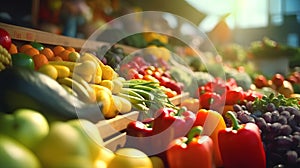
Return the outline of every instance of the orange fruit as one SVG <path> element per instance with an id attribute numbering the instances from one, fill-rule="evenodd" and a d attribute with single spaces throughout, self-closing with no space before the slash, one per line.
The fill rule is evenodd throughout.
<path id="1" fill-rule="evenodd" d="M 75 52 L 76 51 L 75 48 L 71 47 L 66 47 L 66 50 L 68 50 L 72 52 Z"/>
<path id="2" fill-rule="evenodd" d="M 38 49 L 31 47 L 33 48 L 30 48 L 24 51 L 23 53 L 28 54 L 26 55 L 33 56 L 39 54 L 40 54 L 40 53 Z"/>
<path id="3" fill-rule="evenodd" d="M 59 46 L 55 46 L 52 50 L 54 53 L 54 55 L 60 55 L 58 54 L 65 50 L 66 49 L 62 46 L 58 45 Z"/>
<path id="4" fill-rule="evenodd" d="M 32 57 L 35 65 L 35 69 L 37 70 L 42 66 L 46 64 L 48 64 L 48 60 L 46 56 L 43 54 L 39 54 L 35 55 Z"/>
<path id="5" fill-rule="evenodd" d="M 49 48 L 44 48 L 44 49 L 40 51 L 40 53 L 45 55 L 49 61 L 53 56 L 54 58 L 54 52 Z"/>
<path id="6" fill-rule="evenodd" d="M 12 42 L 8 52 L 11 54 L 15 54 L 18 53 L 17 46 L 14 44 Z"/>
<path id="7" fill-rule="evenodd" d="M 29 44 L 25 44 L 23 45 L 19 48 L 19 52 L 24 53 L 27 49 L 32 48 L 34 47 Z"/>
<path id="8" fill-rule="evenodd" d="M 55 56 L 51 58 L 50 61 L 63 61 L 61 57 L 57 56 Z"/>
<path id="9" fill-rule="evenodd" d="M 72 52 L 68 50 L 65 50 L 63 51 L 56 56 L 58 56 L 62 58 L 62 60 L 67 61 L 69 61 L 69 54 Z"/>

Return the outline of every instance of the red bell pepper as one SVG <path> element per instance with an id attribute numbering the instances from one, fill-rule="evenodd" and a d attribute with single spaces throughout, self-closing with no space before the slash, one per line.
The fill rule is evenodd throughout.
<path id="1" fill-rule="evenodd" d="M 127 135 L 138 137 L 144 137 L 151 136 L 153 132 L 152 129 L 152 123 L 154 119 L 155 118 L 149 118 L 142 121 L 133 121 L 128 124 L 126 130 Z"/>
<path id="2" fill-rule="evenodd" d="M 169 143 L 173 140 L 179 137 L 185 136 L 191 128 L 195 120 L 195 115 L 193 112 L 189 111 L 184 108 L 182 108 L 178 110 L 171 108 L 166 107 L 159 109 L 155 114 L 155 118 L 153 122 L 153 132 L 160 140 L 155 144 L 158 146 L 162 149 L 166 149 Z"/>
<path id="3" fill-rule="evenodd" d="M 241 103 L 244 99 L 244 93 L 242 88 L 240 87 L 236 87 L 236 88 L 228 90 L 226 93 L 226 99 L 225 104 L 228 105 L 232 105 Z"/>
<path id="4" fill-rule="evenodd" d="M 226 117 L 230 118 L 233 127 L 220 130 L 218 134 L 219 148 L 222 158 L 224 167 L 227 168 L 266 168 L 266 158 L 265 153 L 262 142 L 259 129 L 257 125 L 253 123 L 250 123 L 239 125 L 237 119 L 233 113 L 230 111 L 225 114 Z"/>
<path id="5" fill-rule="evenodd" d="M 225 129 L 226 127 L 226 125 L 222 115 L 219 112 L 211 110 L 201 109 L 197 112 L 196 117 L 196 119 L 193 126 L 201 126 L 203 127 L 203 131 L 202 135 L 206 135 L 210 137 L 212 139 L 213 143 L 214 162 L 217 167 L 221 167 L 223 164 L 221 156 L 219 149 L 218 134 L 219 131 Z"/>
<path id="6" fill-rule="evenodd" d="M 199 98 L 200 107 L 206 109 L 218 110 L 221 107 L 222 103 L 222 99 L 220 95 L 214 92 L 206 92 L 202 94 L 201 94 Z"/>
<path id="7" fill-rule="evenodd" d="M 166 150 L 169 168 L 211 168 L 213 167 L 212 156 L 212 151 L 213 145 L 212 147 L 213 142 L 210 137 L 201 135 L 202 130 L 202 126 L 196 126 L 191 129 L 188 134 L 187 137 L 181 137 L 174 140 L 169 144 L 169 147 L 167 151 Z"/>
<path id="8" fill-rule="evenodd" d="M 133 121 L 128 124 L 126 128 L 126 132 L 127 136 L 126 138 L 126 142 L 125 146 L 127 147 L 131 147 L 139 149 L 143 151 L 148 154 L 149 153 L 151 153 L 152 139 L 151 138 L 152 134 L 153 136 L 153 131 L 152 126 L 154 118 L 148 118 L 142 121 Z"/>

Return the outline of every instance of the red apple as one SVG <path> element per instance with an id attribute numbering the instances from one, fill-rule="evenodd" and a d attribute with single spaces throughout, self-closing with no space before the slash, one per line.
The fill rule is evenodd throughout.
<path id="1" fill-rule="evenodd" d="M 265 76 L 263 75 L 259 75 L 254 79 L 254 83 L 257 88 L 261 88 L 267 86 L 268 86 L 268 82 Z"/>
<path id="2" fill-rule="evenodd" d="M 272 80 L 273 84 L 277 87 L 279 87 L 283 85 L 284 78 L 285 77 L 281 74 L 278 73 L 274 75 L 271 80 Z"/>
<path id="3" fill-rule="evenodd" d="M 0 45 L 1 45 L 8 50 L 9 50 L 12 42 L 11 43 L 11 38 L 8 32 L 2 28 L 0 28 Z"/>

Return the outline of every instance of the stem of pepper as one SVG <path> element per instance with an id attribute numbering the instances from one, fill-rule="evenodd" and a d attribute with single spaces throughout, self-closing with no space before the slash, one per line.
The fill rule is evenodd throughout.
<path id="1" fill-rule="evenodd" d="M 176 116 L 181 116 L 182 113 L 188 110 L 187 109 L 187 108 L 183 106 L 183 107 L 178 108 L 180 109 L 174 109 L 177 110 Z"/>
<path id="2" fill-rule="evenodd" d="M 229 111 L 224 115 L 227 117 L 231 120 L 232 124 L 232 126 L 233 130 L 237 130 L 241 128 L 241 127 L 238 123 L 238 121 L 236 117 L 233 112 Z"/>
<path id="3" fill-rule="evenodd" d="M 202 126 L 196 126 L 192 128 L 191 129 L 188 133 L 187 136 L 188 140 L 187 138 L 186 144 L 190 143 L 193 139 L 195 136 L 200 136 L 203 130 Z"/>

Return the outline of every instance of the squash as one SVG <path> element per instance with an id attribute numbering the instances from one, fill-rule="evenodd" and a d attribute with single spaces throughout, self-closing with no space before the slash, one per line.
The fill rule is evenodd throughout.
<path id="1" fill-rule="evenodd" d="M 19 108 L 27 108 L 35 110 L 40 112 L 45 115 L 48 120 L 60 120 L 64 121 L 72 119 L 81 118 L 86 119 L 92 122 L 97 122 L 100 120 L 104 119 L 102 112 L 102 103 L 88 104 L 83 102 L 78 99 L 74 96 L 70 94 L 56 81 L 46 75 L 33 70 L 17 67 L 13 67 L 4 70 L 0 74 L 0 86 L 1 90 L 0 103 L 0 112 L 4 112 L 9 113 Z"/>

